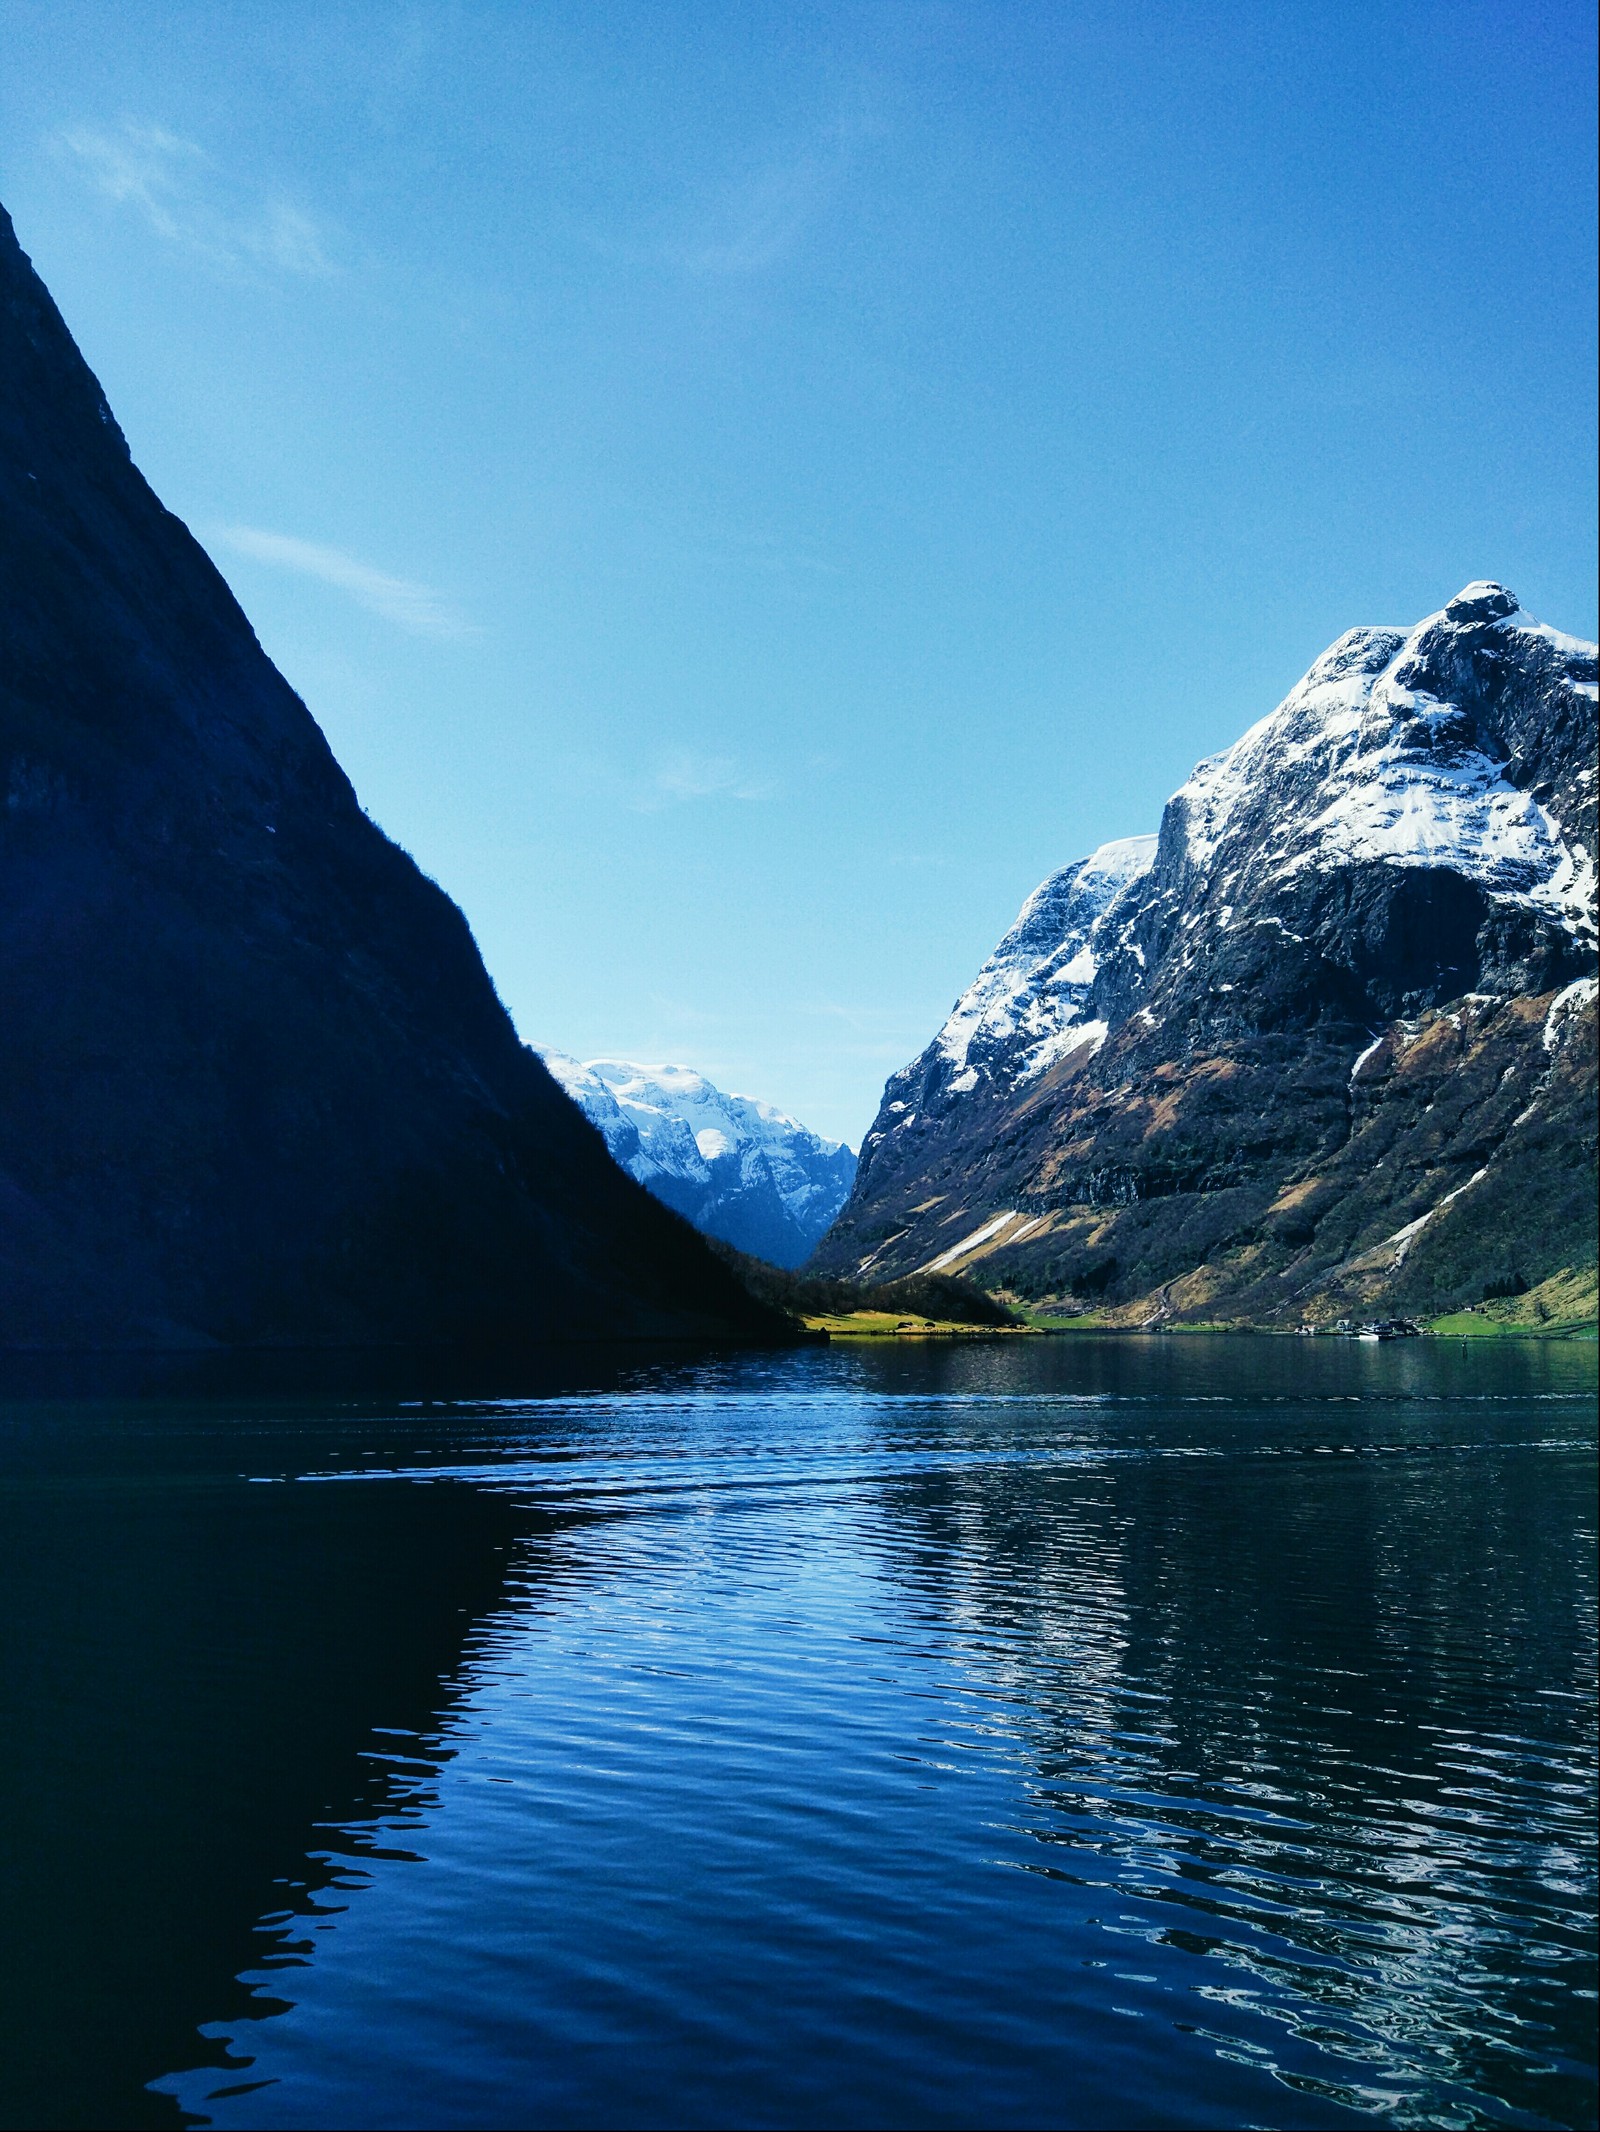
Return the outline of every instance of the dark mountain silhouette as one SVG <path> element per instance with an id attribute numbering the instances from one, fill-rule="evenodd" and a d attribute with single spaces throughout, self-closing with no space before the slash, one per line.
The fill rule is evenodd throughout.
<path id="1" fill-rule="evenodd" d="M 781 1329 L 691 1231 L 615 1167 L 597 1134 L 517 1038 L 457 907 L 364 814 L 312 716 L 266 657 L 219 572 L 139 474 L 104 397 L 0 210 L 0 1293 L 0 1345 L 64 1347 L 492 1343 L 592 1334 L 768 1336 Z"/>

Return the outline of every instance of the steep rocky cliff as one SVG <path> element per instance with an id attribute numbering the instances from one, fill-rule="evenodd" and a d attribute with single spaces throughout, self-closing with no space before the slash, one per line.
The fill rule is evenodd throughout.
<path id="1" fill-rule="evenodd" d="M 796 1268 L 806 1259 L 843 1206 L 855 1174 L 855 1157 L 845 1145 L 826 1140 L 770 1104 L 720 1090 L 691 1068 L 598 1058 L 585 1064 L 547 1047 L 541 1054 L 553 1075 L 601 1132 L 616 1162 L 704 1233 L 779 1267 Z"/>
<path id="2" fill-rule="evenodd" d="M 925 1052 L 890 1080 L 845 1211 L 816 1256 L 818 1268 L 883 1276 L 931 1267 L 1123 1319 L 1286 1319 L 1376 1308 L 1442 1310 L 1595 1259 L 1596 648 L 1534 622 L 1502 586 L 1478 582 L 1413 629 L 1355 629 L 1330 648 L 1277 710 L 1195 773 L 1167 806 L 1159 834 L 1109 845 L 1043 884 Z"/>
<path id="3" fill-rule="evenodd" d="M 216 569 L 138 474 L 103 395 L 0 213 L 0 1255 L 0 1347 L 515 1342 L 570 1333 L 763 1333 L 774 1328 L 691 1231 L 615 1167 L 598 1136 L 515 1036 L 459 911 L 365 816 L 307 709 L 272 667 Z"/>

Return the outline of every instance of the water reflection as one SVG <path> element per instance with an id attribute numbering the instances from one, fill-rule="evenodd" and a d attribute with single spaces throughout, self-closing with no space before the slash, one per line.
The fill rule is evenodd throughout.
<path id="1" fill-rule="evenodd" d="M 261 2124 L 729 2123 L 1586 2124 L 1594 2112 L 1593 1354 L 1544 1348 L 1488 1356 L 1287 1342 L 1072 1342 L 619 1365 L 587 1392 L 433 1407 L 66 1410 L 12 1430 L 22 1740 L 6 1817 L 25 1870 L 15 2121 Z"/>
<path id="2" fill-rule="evenodd" d="M 1249 2050 L 1305 2092 L 1429 2123 L 1453 2106 L 1467 2123 L 1499 2101 L 1540 2121 L 1583 2123 L 1592 2109 L 1593 1933 L 1592 1529 L 1550 1518 L 1550 1457 L 1433 1431 L 1385 1444 L 1381 1423 L 1346 1409 L 1342 1423 L 1208 1456 L 1116 1460 L 1061 1476 L 1008 1464 L 961 1468 L 884 1491 L 902 1539 L 885 1560 L 919 1602 L 938 1600 L 963 1663 L 1025 1733 L 1035 1770 L 1017 1829 L 1039 1848 L 1031 1868 L 1129 1901 L 1119 1928 L 1132 1939 L 1215 1959 L 1226 1974 L 1188 1988 L 1262 2022 L 1248 2040 L 1235 2017 L 1218 2045 Z"/>
<path id="3" fill-rule="evenodd" d="M 308 1913 L 349 1881 L 356 1856 L 386 1847 L 377 1830 L 416 1787 L 403 1771 L 370 1751 L 385 1727 L 436 1740 L 460 1697 L 461 1658 L 472 1624 L 497 1603 L 520 1522 L 503 1499 L 468 1487 L 391 1484 L 356 1491 L 250 1484 L 239 1469 L 256 1428 L 236 1414 L 237 1436 L 198 1415 L 190 1428 L 138 1411 L 11 1410 L 0 1504 L 0 1578 L 6 1754 L 0 1769 L 0 1865 L 6 1889 L 7 1951 L 0 2003 L 0 2095 L 7 2124 L 92 2126 L 179 2122 L 171 2099 L 144 2093 L 144 2083 L 177 2062 L 194 2062 L 198 2019 L 244 2011 L 250 1994 L 229 1980 L 259 1959 L 258 1914 Z M 327 1430 L 288 1423 L 300 1451 L 326 1452 Z"/>

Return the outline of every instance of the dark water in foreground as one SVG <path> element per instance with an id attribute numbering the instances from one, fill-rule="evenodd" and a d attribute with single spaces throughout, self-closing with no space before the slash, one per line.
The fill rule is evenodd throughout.
<path id="1" fill-rule="evenodd" d="M 6 1931 L 0 2107 L 6 2123 L 264 2126 L 729 2125 L 1582 2125 L 1595 2121 L 1595 1349 L 1078 1338 L 1013 1345 L 843 1350 L 609 1371 L 604 1387 L 471 1402 L 14 1401 L 1 1410 Z"/>

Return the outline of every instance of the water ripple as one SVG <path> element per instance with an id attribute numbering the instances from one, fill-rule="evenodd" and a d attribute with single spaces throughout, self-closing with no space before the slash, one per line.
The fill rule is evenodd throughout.
<path id="1" fill-rule="evenodd" d="M 388 1782 L 382 1810 L 328 1824 L 338 1880 L 261 1920 L 260 2017 L 212 2025 L 234 2068 L 179 2071 L 160 2084 L 201 2120 L 225 2125 L 720 2124 L 1585 2125 L 1595 2114 L 1594 1450 L 1588 1384 L 1373 1377 L 1292 1397 L 1276 1380 L 1194 1388 L 1051 1389 L 987 1360 L 984 1383 L 904 1383 L 907 1366 L 796 1357 L 741 1386 L 726 1370 L 599 1395 L 414 1412 L 401 1441 L 377 1426 L 296 1476 L 353 1503 L 368 1490 L 452 1486 L 494 1493 L 522 1520 L 497 1605 L 469 1631 L 456 1703 L 434 1732 L 376 1737 L 368 1751 Z"/>

